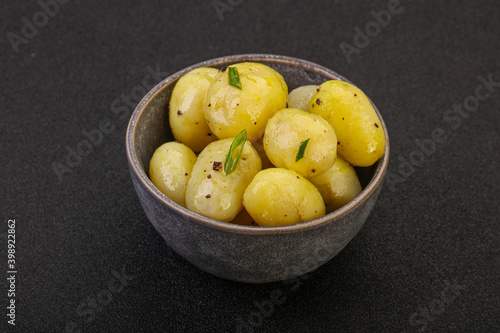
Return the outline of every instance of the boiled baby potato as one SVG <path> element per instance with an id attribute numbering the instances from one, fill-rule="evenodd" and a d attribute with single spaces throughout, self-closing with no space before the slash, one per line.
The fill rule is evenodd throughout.
<path id="1" fill-rule="evenodd" d="M 186 207 L 191 210 L 207 217 L 226 222 L 233 220 L 242 209 L 242 201 L 244 190 L 257 172 L 261 171 L 261 160 L 257 152 L 247 140 L 244 147 L 235 170 L 231 174 L 225 175 L 224 163 L 232 142 L 234 138 L 229 138 L 210 143 L 199 155 L 192 171 L 192 175 L 187 186 L 186 197 Z"/>
<path id="2" fill-rule="evenodd" d="M 257 224 L 264 226 L 275 226 L 288 225 L 311 220 L 325 215 L 325 205 L 320 193 L 314 185 L 304 177 L 291 170 L 280 168 L 271 168 L 260 171 L 253 179 L 244 192 L 243 201 L 244 207 Z"/>
<path id="3" fill-rule="evenodd" d="M 185 144 L 198 154 L 205 146 L 217 139 L 210 129 L 205 119 L 204 110 L 204 100 L 209 86 L 214 77 L 218 74 L 218 70 L 214 68 L 200 67 L 189 72 L 182 76 L 176 84 L 172 93 L 169 106 L 169 121 L 172 132 L 176 140 Z"/>
<path id="4" fill-rule="evenodd" d="M 354 168 L 341 158 L 338 155 L 334 164 L 331 168 L 321 175 L 310 178 L 309 179 L 316 187 L 323 197 L 326 207 L 327 214 L 345 205 L 357 196 L 362 190 L 362 188 Z"/>
<path id="5" fill-rule="evenodd" d="M 282 76 L 272 68 L 258 63 L 245 62 L 229 66 L 237 69 L 241 86 L 241 90 L 229 84 L 229 68 L 222 69 L 212 82 L 208 90 L 205 102 L 205 117 L 212 132 L 220 139 L 234 137 L 244 129 L 247 129 L 247 137 L 249 141 L 254 142 L 262 136 L 267 122 L 276 112 L 286 107 L 288 96 L 287 86 Z"/>
<path id="6" fill-rule="evenodd" d="M 194 152 L 184 144 L 176 142 L 167 142 L 158 148 L 154 153 L 150 161 L 149 172 L 150 179 L 157 188 L 164 194 L 175 202 L 185 207 L 185 198 L 186 188 L 191 175 L 192 170 L 197 158 Z"/>
<path id="7" fill-rule="evenodd" d="M 271 162 L 277 167 L 285 168 L 293 170 L 306 177 L 309 177 L 323 173 L 333 165 L 337 152 L 337 138 L 335 132 L 330 124 L 320 116 L 294 108 L 289 108 L 281 110 L 277 113 L 269 120 L 265 130 L 264 139 L 264 149 Z M 306 145 L 303 156 L 297 162 L 297 157 L 302 141 L 305 145 L 305 140 L 309 140 Z"/>
<path id="8" fill-rule="evenodd" d="M 288 108 L 297 108 L 308 112 L 309 103 L 313 95 L 318 87 L 317 85 L 307 85 L 296 88 L 289 93 L 289 97 Z"/>
<path id="9" fill-rule="evenodd" d="M 337 80 L 329 80 L 320 85 L 312 97 L 309 106 L 309 111 L 320 115 L 330 123 L 334 129 L 337 136 L 338 144 L 338 154 L 349 163 L 354 166 L 369 166 L 375 163 L 384 153 L 386 141 L 380 120 L 368 98 L 360 89 L 353 85 L 343 81 Z"/>

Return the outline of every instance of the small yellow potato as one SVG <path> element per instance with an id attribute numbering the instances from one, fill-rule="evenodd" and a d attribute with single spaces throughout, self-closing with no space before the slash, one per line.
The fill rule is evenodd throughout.
<path id="1" fill-rule="evenodd" d="M 246 189 L 243 198 L 243 204 L 247 211 L 257 224 L 264 226 L 275 226 L 288 225 L 311 220 L 325 215 L 325 205 L 320 193 L 316 187 L 308 180 L 294 171 L 281 168 L 271 168 L 260 171 L 253 179 Z"/>
<path id="2" fill-rule="evenodd" d="M 277 167 L 290 169 L 295 171 L 306 177 L 310 177 L 321 174 L 327 170 L 333 165 L 337 152 L 337 138 L 335 132 L 330 124 L 320 116 L 295 108 L 288 108 L 282 110 L 277 113 L 269 120 L 265 130 L 264 139 L 264 149 L 271 162 Z M 309 139 L 302 158 L 296 161 L 301 143 Z"/>
<path id="3" fill-rule="evenodd" d="M 149 171 L 149 175 L 152 182 L 161 192 L 178 204 L 185 207 L 185 198 L 186 188 L 191 175 L 192 170 L 197 158 L 195 154 L 190 148 L 183 144 L 176 142 L 167 142 L 158 148 L 154 153 L 150 161 Z"/>
<path id="4" fill-rule="evenodd" d="M 304 111 L 308 111 L 310 101 L 313 95 L 318 87 L 317 85 L 304 85 L 306 86 L 301 86 L 292 90 L 289 94 L 289 98 L 288 107 L 291 108 L 296 108 L 300 109 Z"/>
<path id="5" fill-rule="evenodd" d="M 169 121 L 172 132 L 176 140 L 185 144 L 198 154 L 205 146 L 217 139 L 210 129 L 205 119 L 204 110 L 204 101 L 208 88 L 214 77 L 218 74 L 218 70 L 214 68 L 200 67 L 189 72 L 182 76 L 176 84 L 171 95 L 169 107 Z"/>
<path id="6" fill-rule="evenodd" d="M 360 89 L 353 85 L 343 81 L 337 80 L 331 80 L 325 82 L 319 86 L 317 91 L 313 95 L 309 104 L 309 111 L 320 115 L 330 123 L 334 129 L 337 136 L 338 144 L 338 154 L 349 163 L 354 166 L 369 166 L 375 163 L 383 154 L 385 150 L 386 139 L 384 133 L 380 120 L 368 98 Z"/>
<path id="7" fill-rule="evenodd" d="M 187 186 L 186 195 L 186 207 L 191 210 L 207 217 L 226 222 L 233 220 L 243 207 L 242 202 L 243 194 L 247 186 L 255 175 L 261 170 L 261 160 L 257 152 L 249 141 L 246 141 L 236 169 L 228 175 L 225 174 L 224 163 L 232 142 L 234 138 L 229 138 L 210 143 L 199 155 L 192 171 L 192 175 Z"/>
<path id="8" fill-rule="evenodd" d="M 334 165 L 327 171 L 321 175 L 310 178 L 309 179 L 318 189 L 324 200 L 327 213 L 329 213 L 345 205 L 357 196 L 362 190 L 362 188 L 354 168 L 345 161 L 339 156 L 337 156 Z"/>
<path id="9" fill-rule="evenodd" d="M 286 107 L 288 96 L 288 88 L 282 76 L 272 68 L 258 63 L 245 62 L 232 65 L 227 68 L 222 69 L 212 82 L 208 90 L 205 102 L 205 117 L 212 132 L 220 139 L 234 137 L 244 129 L 247 129 L 247 139 L 253 143 L 262 136 L 268 120 L 278 111 Z M 229 67 L 235 67 L 238 71 L 242 88 L 241 90 L 229 84 Z"/>

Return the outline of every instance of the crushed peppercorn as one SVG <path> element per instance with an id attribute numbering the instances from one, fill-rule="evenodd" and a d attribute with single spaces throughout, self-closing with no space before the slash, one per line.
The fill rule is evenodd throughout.
<path id="1" fill-rule="evenodd" d="M 213 170 L 218 171 L 222 169 L 222 162 L 218 162 L 214 161 L 213 164 Z"/>

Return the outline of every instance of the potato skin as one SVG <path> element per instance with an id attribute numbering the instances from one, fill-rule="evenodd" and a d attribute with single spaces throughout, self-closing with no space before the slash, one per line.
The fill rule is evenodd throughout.
<path id="1" fill-rule="evenodd" d="M 228 70 L 224 69 L 215 77 L 208 90 L 205 102 L 205 117 L 211 130 L 219 139 L 234 137 L 244 129 L 247 129 L 247 139 L 253 143 L 262 136 L 267 122 L 276 112 L 286 107 L 288 92 L 286 84 L 282 76 L 272 68 L 258 63 L 245 62 L 229 66 L 237 68 L 242 86 L 242 91 L 228 84 Z"/>
<path id="2" fill-rule="evenodd" d="M 304 111 L 308 111 L 310 101 L 313 95 L 318 87 L 317 85 L 307 85 L 301 86 L 296 88 L 289 93 L 289 97 L 288 106 L 290 108 L 296 108 L 300 109 Z"/>
<path id="3" fill-rule="evenodd" d="M 186 207 L 191 210 L 207 217 L 221 221 L 228 222 L 234 219 L 243 207 L 242 203 L 243 193 L 255 174 L 261 170 L 261 160 L 257 152 L 249 141 L 246 141 L 236 169 L 228 175 L 225 174 L 223 165 L 232 142 L 234 138 L 229 138 L 210 143 L 199 155 L 192 171 L 192 175 L 187 186 L 186 195 Z"/>
<path id="4" fill-rule="evenodd" d="M 330 124 L 319 115 L 309 113 L 299 109 L 293 108 L 288 108 L 280 111 L 273 116 L 268 122 L 264 136 L 264 149 L 271 162 L 277 167 L 285 168 L 293 170 L 306 177 L 310 177 L 321 174 L 330 168 L 333 164 L 337 154 L 337 138 L 335 132 Z M 300 144 L 307 139 L 310 139 L 307 145 L 302 159 L 296 162 L 296 159 Z"/>
<path id="5" fill-rule="evenodd" d="M 195 154 L 190 148 L 183 144 L 176 142 L 167 142 L 158 148 L 154 153 L 150 161 L 149 174 L 151 180 L 156 187 L 164 194 L 175 202 L 185 207 L 185 194 L 187 185 L 190 178 L 192 170 L 197 158 Z"/>
<path id="6" fill-rule="evenodd" d="M 271 168 L 260 171 L 253 179 L 244 192 L 243 201 L 244 207 L 257 224 L 264 226 L 273 226 L 288 225 L 311 220 L 325 215 L 325 206 L 320 193 L 313 184 L 304 177 L 291 170 L 280 168 Z"/>
<path id="7" fill-rule="evenodd" d="M 327 213 L 329 213 L 345 205 L 357 196 L 362 190 L 362 188 L 354 168 L 345 161 L 338 155 L 334 164 L 331 168 L 321 175 L 310 178 L 309 179 L 318 189 L 324 200 Z"/>
<path id="8" fill-rule="evenodd" d="M 360 89 L 353 85 L 343 81 L 337 80 L 330 80 L 321 84 L 311 99 L 309 106 L 309 111 L 320 115 L 330 123 L 336 132 L 338 143 L 338 155 L 349 163 L 354 166 L 369 166 L 375 163 L 384 153 L 386 141 L 381 122 L 368 98 Z"/>
<path id="9" fill-rule="evenodd" d="M 169 107 L 169 121 L 172 132 L 176 140 L 185 144 L 198 154 L 205 146 L 217 139 L 210 129 L 205 119 L 204 110 L 204 101 L 208 88 L 214 77 L 218 74 L 218 70 L 214 68 L 200 67 L 189 72 L 183 75 L 176 84 L 171 95 Z"/>

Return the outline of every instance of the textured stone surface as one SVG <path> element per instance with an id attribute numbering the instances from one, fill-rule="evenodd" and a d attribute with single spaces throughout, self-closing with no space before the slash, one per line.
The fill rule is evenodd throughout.
<path id="1" fill-rule="evenodd" d="M 44 24 L 39 1 L 4 1 L 0 13 L 0 216 L 0 261 L 6 279 L 8 219 L 16 218 L 18 274 L 16 300 L 17 326 L 8 325 L 3 311 L 0 332 L 247 332 L 285 333 L 292 332 L 496 332 L 500 326 L 499 195 L 499 161 L 500 87 L 480 88 L 482 94 L 490 93 L 473 112 L 466 111 L 464 103 L 471 100 L 482 76 L 500 82 L 499 58 L 500 2 L 493 0 L 464 1 L 399 0 L 398 12 L 378 33 L 346 59 L 340 47 L 343 42 L 353 45 L 358 32 L 375 20 L 373 14 L 388 10 L 388 0 L 360 1 L 337 0 L 297 1 L 219 1 L 236 5 L 219 17 L 212 1 L 175 0 L 163 1 L 103 0 L 73 0 L 59 6 L 59 11 Z M 356 83 L 378 105 L 391 135 L 391 157 L 387 176 L 378 200 L 360 231 L 338 255 L 311 273 L 291 281 L 260 284 L 237 283 L 208 274 L 188 262 L 171 249 L 149 221 L 134 190 L 125 155 L 126 128 L 132 112 L 148 90 L 174 72 L 208 59 L 242 52 L 279 54 L 309 60 L 338 72 Z M 80 161 L 69 152 L 88 139 L 86 134 L 102 128 L 108 129 Z M 8 37 L 9 32 L 22 36 L 25 19 L 30 23 L 36 13 L 39 26 L 14 51 Z M 418 157 L 422 141 L 428 144 L 424 160 L 408 167 L 408 160 Z M 0 306 L 7 307 L 7 283 L 0 289 Z M 442 129 L 446 138 L 433 146 L 428 142 Z M 60 176 L 53 170 L 53 162 L 68 165 Z M 326 254 L 315 255 L 319 262 Z"/>

